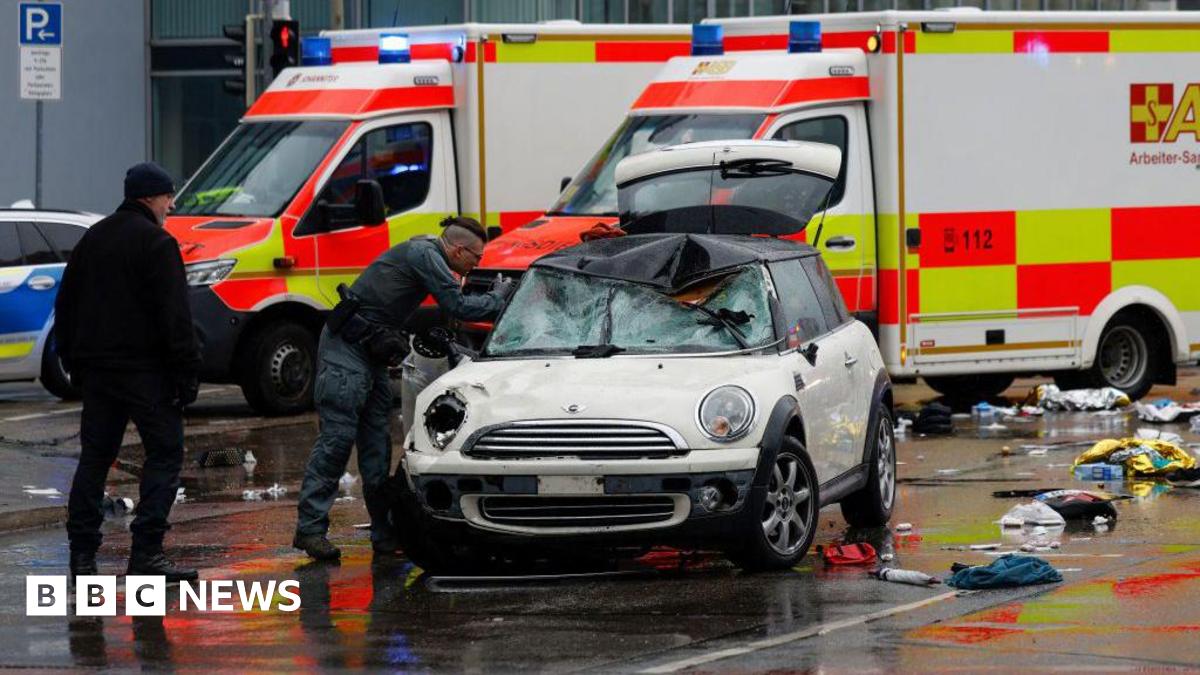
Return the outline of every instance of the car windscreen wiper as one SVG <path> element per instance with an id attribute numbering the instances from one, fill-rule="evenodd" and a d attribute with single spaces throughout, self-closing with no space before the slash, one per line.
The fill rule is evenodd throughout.
<path id="1" fill-rule="evenodd" d="M 753 316 L 743 311 L 734 311 L 727 308 L 721 308 L 715 311 L 700 304 L 680 303 L 685 307 L 705 314 L 709 320 L 700 319 L 698 323 L 724 328 L 735 340 L 740 348 L 744 350 L 751 348 L 745 336 L 738 327 L 738 325 L 748 323 Z"/>
<path id="2" fill-rule="evenodd" d="M 733 177 L 741 178 L 746 177 L 775 176 L 789 175 L 794 172 L 792 163 L 784 160 L 746 158 L 732 161 L 721 161 L 720 166 L 720 174 L 722 179 Z"/>
<path id="3" fill-rule="evenodd" d="M 591 358 L 607 358 L 616 354 L 626 351 L 626 349 L 612 344 L 606 343 L 605 344 L 589 345 L 581 345 L 572 350 L 571 355 L 578 359 Z"/>

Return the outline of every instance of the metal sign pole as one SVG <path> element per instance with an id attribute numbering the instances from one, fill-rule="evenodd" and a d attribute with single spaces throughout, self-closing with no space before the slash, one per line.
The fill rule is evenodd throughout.
<path id="1" fill-rule="evenodd" d="M 43 131 L 43 102 L 40 100 L 35 100 L 35 179 L 34 202 L 35 208 L 43 208 L 42 195 L 42 178 L 43 174 L 42 165 Z"/>

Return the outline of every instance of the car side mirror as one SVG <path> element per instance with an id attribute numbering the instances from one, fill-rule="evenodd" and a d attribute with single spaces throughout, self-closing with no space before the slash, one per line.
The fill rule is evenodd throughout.
<path id="1" fill-rule="evenodd" d="M 358 222 L 366 226 L 375 226 L 384 224 L 386 220 L 386 210 L 382 187 L 376 180 L 364 179 L 356 182 L 355 188 L 355 215 Z"/>
<path id="2" fill-rule="evenodd" d="M 572 176 L 566 176 L 561 179 L 560 184 L 560 193 L 565 190 L 566 187 L 570 184 L 572 180 Z"/>
<path id="3" fill-rule="evenodd" d="M 809 362 L 810 366 L 815 366 L 818 349 L 816 342 L 810 342 L 798 351 L 805 357 L 805 359 Z"/>

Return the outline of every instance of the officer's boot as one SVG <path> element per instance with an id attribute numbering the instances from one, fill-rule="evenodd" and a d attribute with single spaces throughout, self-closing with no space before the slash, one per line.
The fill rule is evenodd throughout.
<path id="1" fill-rule="evenodd" d="M 95 551 L 76 551 L 72 550 L 70 553 L 69 564 L 71 581 L 74 582 L 77 576 L 93 576 L 98 574 Z"/>
<path id="2" fill-rule="evenodd" d="M 341 550 L 331 543 L 326 536 L 317 534 L 307 535 L 296 533 L 292 545 L 296 548 L 302 550 L 313 559 L 323 561 L 331 561 L 340 560 Z"/>
<path id="3" fill-rule="evenodd" d="M 164 576 L 168 583 L 183 581 L 193 581 L 199 578 L 197 570 L 177 566 L 167 558 L 160 547 L 139 547 L 135 545 L 131 554 L 127 571 L 127 575 L 141 575 Z"/>

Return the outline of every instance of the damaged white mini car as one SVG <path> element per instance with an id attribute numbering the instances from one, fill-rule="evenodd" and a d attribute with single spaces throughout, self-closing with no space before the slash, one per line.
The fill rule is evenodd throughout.
<path id="1" fill-rule="evenodd" d="M 833 146 L 780 142 L 722 142 L 679 146 L 625 159 L 618 169 L 623 224 L 631 234 L 588 242 L 541 258 L 526 274 L 481 352 L 431 383 L 418 398 L 406 453 L 396 477 L 398 523 L 409 557 L 426 569 L 462 568 L 479 555 L 506 555 L 525 545 L 542 554 L 583 548 L 628 549 L 657 544 L 720 550 L 747 570 L 783 569 L 795 565 L 811 547 L 820 507 L 837 502 L 852 526 L 878 526 L 890 519 L 895 493 L 892 391 L 879 351 L 868 328 L 850 317 L 823 261 L 812 246 L 764 235 L 797 233 L 820 208 L 837 173 L 841 155 Z"/>

